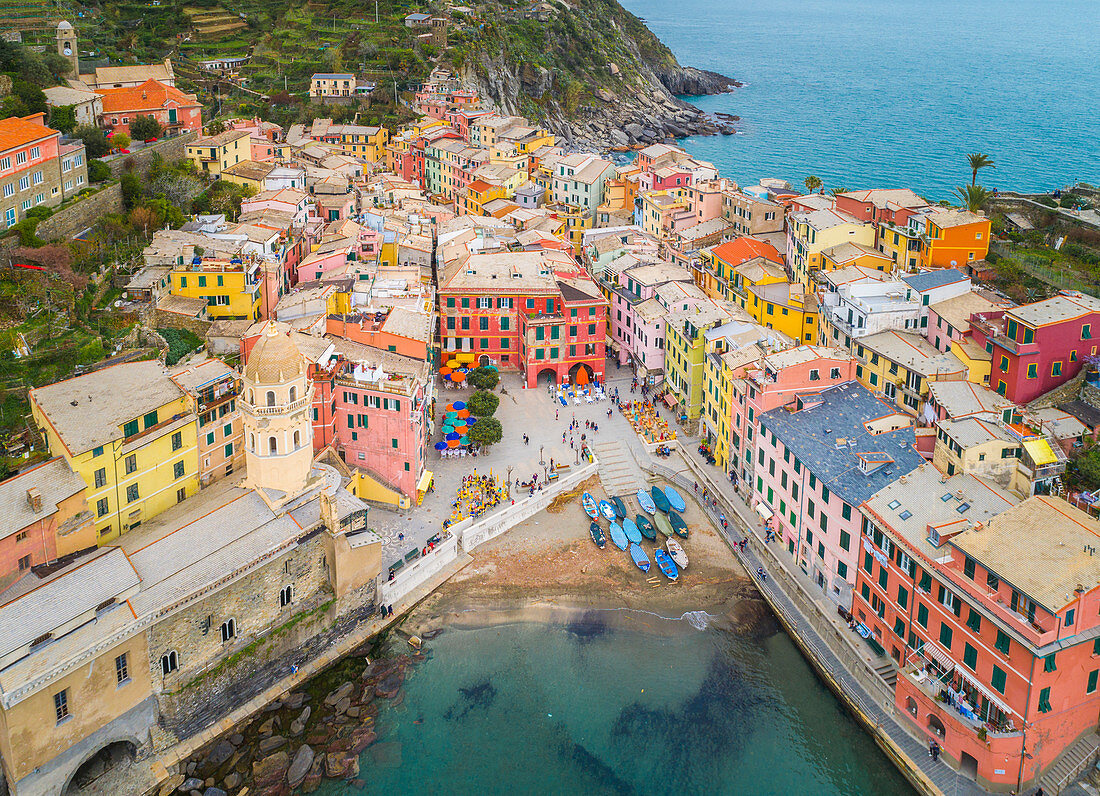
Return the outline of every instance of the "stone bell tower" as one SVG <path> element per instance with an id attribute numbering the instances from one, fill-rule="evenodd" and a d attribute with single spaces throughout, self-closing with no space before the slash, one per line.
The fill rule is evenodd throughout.
<path id="1" fill-rule="evenodd" d="M 56 30 L 57 52 L 70 61 L 72 68 L 72 79 L 80 79 L 78 50 L 77 46 L 77 34 L 72 24 L 63 19 L 58 25 Z"/>
<path id="2" fill-rule="evenodd" d="M 244 369 L 242 403 L 246 451 L 247 486 L 280 492 L 289 497 L 302 491 L 307 485 L 313 461 L 312 411 L 313 385 L 308 377 L 305 359 L 285 330 L 269 321 L 263 328 Z"/>

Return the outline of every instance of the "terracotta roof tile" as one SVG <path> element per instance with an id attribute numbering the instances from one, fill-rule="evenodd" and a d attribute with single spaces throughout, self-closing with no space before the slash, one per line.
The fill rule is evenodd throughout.
<path id="1" fill-rule="evenodd" d="M 113 89 L 98 89 L 97 93 L 103 96 L 103 113 L 112 113 L 159 108 L 164 107 L 171 99 L 181 106 L 198 106 L 199 102 L 194 95 L 187 94 L 174 87 L 166 85 L 154 79 L 150 79 L 138 86 Z"/>

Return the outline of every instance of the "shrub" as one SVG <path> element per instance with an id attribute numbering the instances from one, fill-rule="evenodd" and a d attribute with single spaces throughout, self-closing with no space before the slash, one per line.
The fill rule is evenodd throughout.
<path id="1" fill-rule="evenodd" d="M 467 402 L 467 408 L 471 413 L 479 418 L 492 416 L 498 408 L 500 399 L 496 394 L 487 391 L 481 390 L 474 393 Z"/>
<path id="2" fill-rule="evenodd" d="M 146 115 L 138 115 L 131 122 L 129 126 L 133 139 L 143 141 L 152 138 L 159 138 L 163 132 L 163 127 L 154 117 Z"/>
<path id="3" fill-rule="evenodd" d="M 88 174 L 90 182 L 97 183 L 110 179 L 111 173 L 109 166 L 101 160 L 95 159 L 91 159 L 88 163 Z"/>
<path id="4" fill-rule="evenodd" d="M 165 328 L 156 329 L 165 339 L 168 343 L 169 349 L 165 365 L 172 366 L 179 362 L 182 358 L 202 345 L 203 341 L 191 331 L 185 329 Z"/>
<path id="5" fill-rule="evenodd" d="M 467 380 L 471 385 L 479 390 L 490 390 L 494 388 L 499 381 L 499 374 L 495 370 L 485 367 L 478 367 L 468 373 Z"/>
<path id="6" fill-rule="evenodd" d="M 119 149 L 125 149 L 129 147 L 131 143 L 131 137 L 125 133 L 120 132 L 113 135 L 110 140 L 112 146 Z"/>
<path id="7" fill-rule="evenodd" d="M 73 135 L 84 143 L 88 158 L 100 158 L 108 154 L 110 148 L 104 131 L 94 126 L 85 125 L 79 127 L 74 131 Z"/>
<path id="8" fill-rule="evenodd" d="M 486 417 L 473 426 L 467 433 L 470 440 L 484 446 L 488 446 L 499 442 L 502 438 L 502 427 L 500 422 L 496 418 L 490 417 Z"/>

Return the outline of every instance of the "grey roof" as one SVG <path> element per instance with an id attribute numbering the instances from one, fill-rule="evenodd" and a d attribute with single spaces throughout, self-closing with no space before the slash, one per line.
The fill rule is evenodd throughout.
<path id="1" fill-rule="evenodd" d="M 1080 400 L 1076 400 L 1058 405 L 1058 408 L 1072 415 L 1078 419 L 1089 428 L 1094 429 L 1100 426 L 1100 409 Z"/>
<path id="2" fill-rule="evenodd" d="M 938 406 L 943 408 L 949 418 L 956 418 L 999 411 L 1006 407 L 1015 405 L 1011 400 L 982 385 L 966 381 L 935 381 L 928 385 L 932 401 Z"/>
<path id="3" fill-rule="evenodd" d="M 935 288 L 944 286 L 970 278 L 957 269 L 942 269 L 938 270 L 928 271 L 918 274 L 902 276 L 902 279 L 912 288 L 920 292 L 924 292 Z"/>
<path id="4" fill-rule="evenodd" d="M 80 492 L 86 487 L 83 479 L 73 471 L 65 459 L 58 457 L 38 465 L 0 483 L 0 539 L 25 528 L 35 522 L 55 513 L 58 502 Z M 32 488 L 38 490 L 42 498 L 43 510 L 36 513 L 32 509 L 26 493 Z"/>
<path id="5" fill-rule="evenodd" d="M 821 404 L 794 412 L 783 407 L 763 414 L 760 419 L 762 439 L 765 427 L 779 438 L 806 467 L 834 493 L 849 504 L 856 506 L 900 476 L 918 467 L 925 460 L 915 448 L 915 432 L 908 418 L 904 418 L 893 408 L 880 401 L 858 382 L 847 382 L 820 393 Z M 859 453 L 885 454 L 894 461 L 868 473 L 861 471 Z M 866 422 L 893 415 L 904 427 L 871 435 Z"/>
<path id="6" fill-rule="evenodd" d="M 34 389 L 30 397 L 42 410 L 70 453 L 75 455 L 123 438 L 122 425 L 181 397 L 184 393 L 168 376 L 163 366 L 157 360 L 118 364 L 86 375 Z"/>

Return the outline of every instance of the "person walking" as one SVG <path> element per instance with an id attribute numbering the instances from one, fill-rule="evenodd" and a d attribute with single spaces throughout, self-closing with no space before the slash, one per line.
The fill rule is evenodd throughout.
<path id="1" fill-rule="evenodd" d="M 930 742 L 929 753 L 933 761 L 934 762 L 938 762 L 940 751 L 940 747 L 938 743 L 934 740 Z"/>

